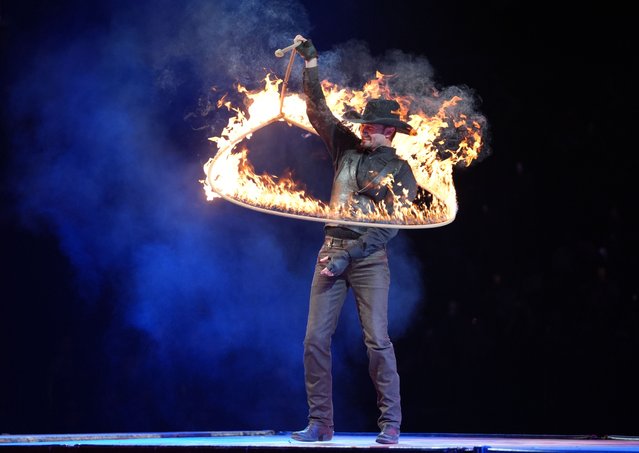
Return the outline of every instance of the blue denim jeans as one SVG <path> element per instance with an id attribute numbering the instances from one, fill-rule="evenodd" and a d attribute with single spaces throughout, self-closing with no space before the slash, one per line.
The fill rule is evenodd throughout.
<path id="1" fill-rule="evenodd" d="M 318 261 L 323 258 L 330 255 L 334 249 L 343 249 L 349 240 L 333 240 L 328 236 L 318 255 L 311 290 L 306 333 L 304 341 L 304 360 L 305 382 L 309 412 L 309 420 L 333 427 L 332 374 L 331 341 L 349 288 L 352 288 L 369 362 L 369 374 L 374 384 L 377 395 L 377 405 L 380 411 L 378 422 L 380 428 L 385 424 L 389 423 L 399 427 L 401 423 L 400 382 L 397 370 L 394 349 L 388 334 L 388 294 L 390 282 L 390 275 L 386 250 L 381 249 L 364 258 L 353 260 L 341 275 L 334 277 L 319 275 L 325 264 Z"/>

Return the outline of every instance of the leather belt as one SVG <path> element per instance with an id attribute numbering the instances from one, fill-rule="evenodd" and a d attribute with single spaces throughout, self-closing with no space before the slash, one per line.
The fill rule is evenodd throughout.
<path id="1" fill-rule="evenodd" d="M 327 236 L 326 235 L 324 244 L 328 246 L 329 247 L 344 247 L 349 244 L 351 244 L 357 241 L 359 239 L 345 239 L 337 238 L 329 236 Z"/>

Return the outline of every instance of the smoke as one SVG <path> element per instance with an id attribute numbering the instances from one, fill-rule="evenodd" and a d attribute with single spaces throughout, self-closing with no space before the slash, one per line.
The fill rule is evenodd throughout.
<path id="1" fill-rule="evenodd" d="M 215 98 L 232 89 L 234 83 L 257 86 L 268 70 L 282 75 L 287 59 L 274 59 L 273 50 L 286 45 L 298 33 L 306 34 L 310 23 L 302 6 L 292 1 L 177 1 L 111 2 L 97 6 L 78 1 L 56 6 L 35 2 L 24 7 L 41 20 L 15 38 L 23 50 L 12 49 L 8 108 L 12 115 L 11 188 L 22 224 L 36 234 L 53 234 L 73 266 L 78 297 L 90 305 L 109 299 L 113 318 L 108 331 L 95 334 L 103 336 L 103 351 L 96 351 L 94 367 L 105 366 L 93 388 L 94 423 L 85 420 L 87 429 L 141 430 L 238 429 L 294 429 L 305 424 L 306 410 L 301 359 L 308 295 L 315 257 L 322 238 L 322 224 L 284 219 L 241 209 L 222 201 L 206 202 L 199 180 L 203 178 L 202 165 L 214 151 L 207 138 L 225 124 L 226 114 L 210 107 Z M 374 58 L 363 43 L 353 42 L 322 52 L 322 77 L 356 87 L 376 69 L 406 75 L 396 81 L 398 89 L 421 93 L 432 89 L 432 70 L 426 60 L 396 51 Z M 391 292 L 391 334 L 400 337 L 423 296 L 419 263 L 401 233 L 390 245 L 393 282 Z M 348 375 L 339 356 L 344 355 L 363 365 L 366 360 L 354 311 L 346 309 L 342 323 L 347 334 L 336 337 L 335 376 Z M 359 430 L 377 416 L 344 404 L 342 430 Z M 310 140 L 307 145 L 313 157 L 323 144 Z M 336 388 L 336 397 L 346 398 L 349 388 Z M 300 62 L 291 80 L 299 86 Z"/>
<path id="2" fill-rule="evenodd" d="M 488 123 L 485 117 L 479 110 L 481 99 L 475 91 L 466 86 L 442 86 L 436 82 L 434 69 L 424 56 L 410 54 L 398 49 L 387 50 L 383 55 L 372 56 L 366 43 L 358 40 L 352 40 L 327 51 L 321 51 L 321 77 L 344 86 L 360 88 L 368 81 L 376 77 L 378 71 L 384 74 L 386 86 L 393 95 L 408 96 L 412 101 L 407 115 L 422 111 L 431 116 L 436 115 L 445 102 L 457 97 L 459 101 L 445 110 L 450 118 L 478 123 L 482 130 L 483 145 L 480 154 L 471 164 L 477 164 L 491 154 L 489 139 Z M 441 158 L 449 157 L 446 149 L 455 150 L 467 132 L 466 128 L 455 126 L 454 121 L 449 121 L 449 126 L 440 132 L 444 144 L 440 153 Z M 462 167 L 466 164 L 460 163 L 457 167 Z"/>

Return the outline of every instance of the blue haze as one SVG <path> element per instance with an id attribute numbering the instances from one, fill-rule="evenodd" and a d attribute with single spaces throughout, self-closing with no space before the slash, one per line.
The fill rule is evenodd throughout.
<path id="1" fill-rule="evenodd" d="M 308 33 L 311 21 L 300 4 L 288 1 L 164 1 L 65 2 L 48 6 L 55 17 L 23 33 L 22 49 L 12 49 L 8 109 L 11 113 L 11 189 L 22 225 L 36 235 L 52 235 L 74 271 L 74 293 L 90 308 L 106 301 L 112 316 L 96 334 L 101 344 L 85 367 L 95 370 L 89 392 L 91 414 L 76 429 L 115 430 L 170 430 L 295 429 L 304 426 L 306 411 L 301 360 L 309 284 L 322 233 L 320 223 L 295 221 L 245 210 L 222 201 L 206 202 L 199 179 L 203 179 L 202 165 L 215 151 L 207 138 L 223 128 L 229 113 L 208 109 L 223 92 L 232 92 L 234 82 L 257 86 L 267 69 L 282 72 L 285 62 L 273 58 L 273 49 L 286 45 L 297 33 Z M 336 399 L 342 411 L 338 416 L 338 430 L 361 430 L 374 426 L 374 393 L 371 386 L 371 407 L 349 407 L 348 363 L 365 364 L 365 355 L 352 303 L 345 310 L 335 342 Z M 391 330 L 394 338 L 402 335 L 423 296 L 419 260 L 409 252 L 410 246 L 401 233 L 391 244 L 393 287 L 391 293 Z M 326 49 L 326 62 L 337 79 L 353 79 L 329 59 L 340 54 Z M 299 88 L 299 65 L 294 71 L 292 86 Z M 53 295 L 51 304 L 70 303 Z"/>

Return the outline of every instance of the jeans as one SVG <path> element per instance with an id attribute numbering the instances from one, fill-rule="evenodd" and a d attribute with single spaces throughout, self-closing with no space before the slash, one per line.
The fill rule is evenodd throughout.
<path id="1" fill-rule="evenodd" d="M 349 288 L 352 287 L 369 363 L 369 373 L 377 393 L 377 405 L 380 411 L 378 422 L 380 428 L 389 423 L 398 427 L 401 423 L 400 384 L 393 345 L 388 335 L 388 294 L 390 282 L 390 275 L 386 250 L 381 249 L 364 258 L 353 260 L 341 275 L 334 277 L 320 276 L 320 271 L 324 268 L 324 264 L 319 262 L 324 256 L 330 256 L 332 249 L 342 249 L 350 240 L 332 240 L 328 236 L 319 253 L 312 283 L 306 332 L 304 342 L 304 360 L 305 382 L 309 412 L 309 420 L 333 427 L 331 342 Z"/>

